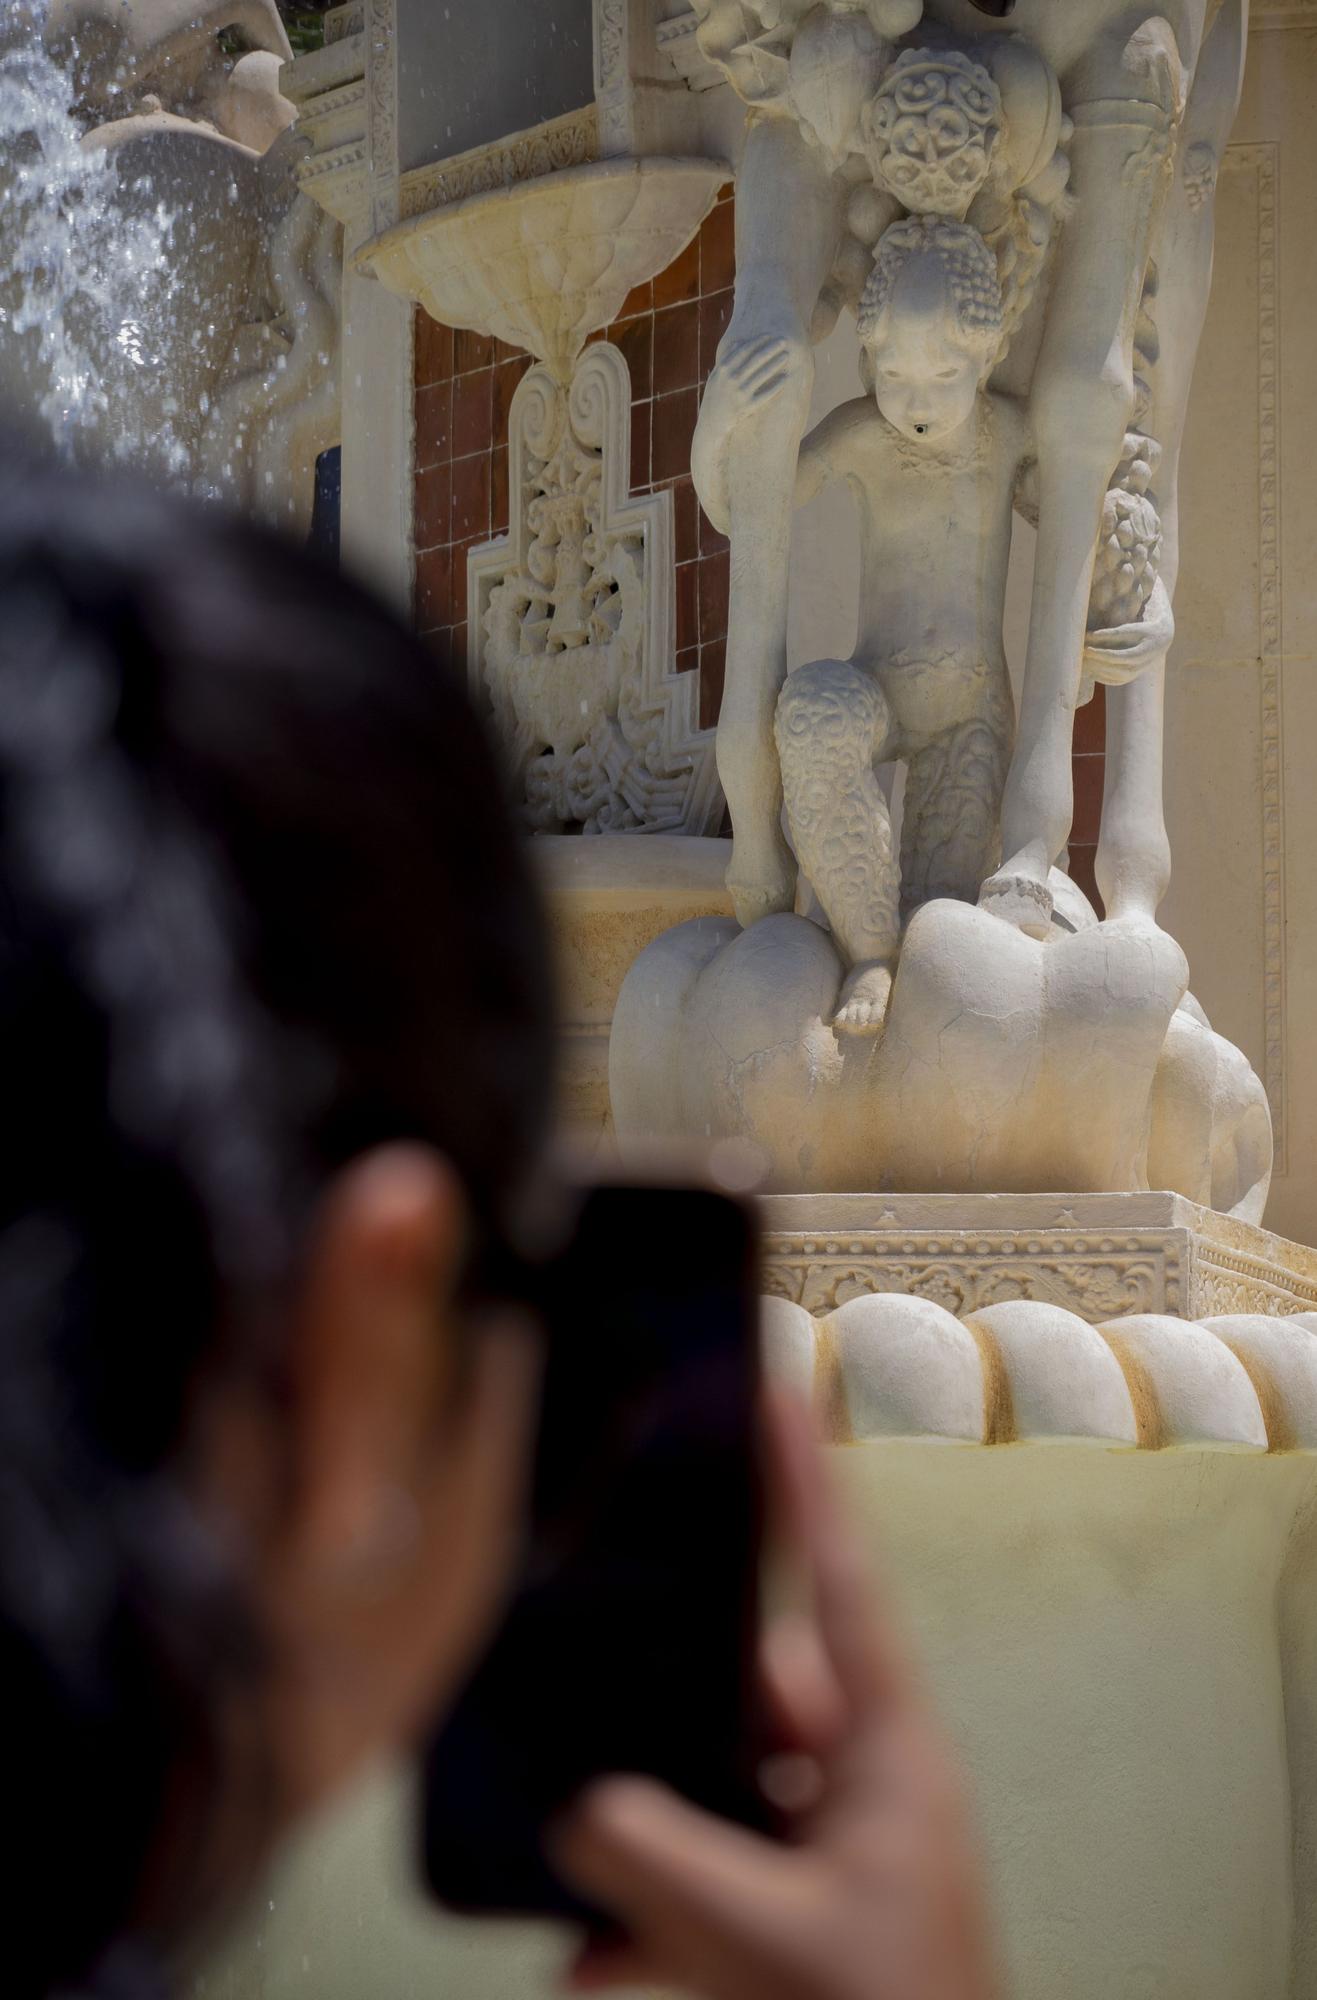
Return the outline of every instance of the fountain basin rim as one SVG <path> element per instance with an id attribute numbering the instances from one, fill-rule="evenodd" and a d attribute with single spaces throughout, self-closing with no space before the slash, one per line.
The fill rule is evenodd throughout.
<path id="1" fill-rule="evenodd" d="M 359 247 L 352 259 L 355 270 L 373 276 L 376 260 L 417 235 L 432 233 L 437 224 L 446 225 L 464 220 L 478 210 L 490 211 L 514 202 L 532 201 L 541 193 L 547 196 L 581 184 L 661 176 L 705 182 L 711 195 L 733 178 L 730 164 L 718 159 L 659 155 L 640 157 L 625 156 L 581 163 L 546 174 L 473 193 L 401 221 Z"/>

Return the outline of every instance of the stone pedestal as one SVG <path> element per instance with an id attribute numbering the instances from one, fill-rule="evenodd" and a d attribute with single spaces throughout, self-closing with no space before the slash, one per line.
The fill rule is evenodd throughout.
<path id="1" fill-rule="evenodd" d="M 1317 1310 L 1317 1251 L 1196 1205 L 1170 1192 L 1098 1195 L 795 1195 L 770 1198 L 764 1204 L 767 1291 L 818 1314 L 830 1313 L 850 1300 L 875 1293 L 917 1294 L 960 1316 L 1021 1298 L 1057 1306 L 1093 1324 L 1148 1312 L 1196 1321 L 1222 1314 L 1286 1315 Z"/>

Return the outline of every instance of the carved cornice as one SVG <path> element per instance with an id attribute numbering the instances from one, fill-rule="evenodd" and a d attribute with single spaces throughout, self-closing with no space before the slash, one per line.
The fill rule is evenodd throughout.
<path id="1" fill-rule="evenodd" d="M 415 170 L 403 176 L 400 201 L 402 219 L 414 218 L 456 201 L 596 160 L 599 156 L 598 118 L 596 107 L 592 105 L 499 141 Z"/>
<path id="2" fill-rule="evenodd" d="M 298 131 L 309 141 L 311 150 L 298 169 L 299 186 L 316 202 L 345 225 L 359 214 L 367 196 L 369 173 L 366 41 L 361 26 L 362 6 L 339 8 L 326 17 L 327 41 L 325 48 L 298 58 L 284 68 L 281 87 L 298 109 Z"/>
<path id="3" fill-rule="evenodd" d="M 1317 1309 L 1317 1253 L 1169 1194 L 1093 1196 L 779 1197 L 765 1203 L 765 1290 L 817 1314 L 832 1312 L 853 1298 L 891 1292 L 926 1298 L 960 1316 L 1011 1300 L 1032 1300 L 1063 1308 L 1094 1324 L 1124 1314 L 1149 1312 L 1197 1319 L 1222 1310 L 1280 1316 Z"/>

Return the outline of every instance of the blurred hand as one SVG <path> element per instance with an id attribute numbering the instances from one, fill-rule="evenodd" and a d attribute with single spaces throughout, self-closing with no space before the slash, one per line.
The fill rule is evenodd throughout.
<path id="1" fill-rule="evenodd" d="M 710 1817 L 656 1784 L 635 1778 L 606 1779 L 590 1789 L 559 1829 L 555 1862 L 585 1895 L 615 1913 L 627 1932 L 626 1943 L 588 1945 L 570 1975 L 575 1991 L 658 1984 L 717 2000 L 990 2000 L 995 1990 L 980 1877 L 959 1782 L 940 1735 L 876 1606 L 860 1552 L 832 1497 L 803 1409 L 779 1395 L 768 1412 L 769 1443 L 784 1529 L 807 1569 L 813 1614 L 779 1622 L 766 1640 L 765 1673 L 785 1755 L 779 1769 L 814 1794 L 793 1819 L 791 1844 L 779 1844 Z"/>

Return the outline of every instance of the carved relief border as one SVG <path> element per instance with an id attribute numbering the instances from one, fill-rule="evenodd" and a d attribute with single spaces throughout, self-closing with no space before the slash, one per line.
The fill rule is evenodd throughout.
<path id="1" fill-rule="evenodd" d="M 414 170 L 403 176 L 400 197 L 400 217 L 406 220 L 476 194 L 530 180 L 567 168 L 596 160 L 599 155 L 599 121 L 596 106 L 590 105 L 499 141 Z"/>
<path id="2" fill-rule="evenodd" d="M 1093 1323 L 1137 1313 L 1162 1312 L 1178 1316 L 1190 1308 L 1185 1293 L 1185 1231 L 1123 1232 L 1119 1236 L 1069 1231 L 1044 1234 L 981 1232 L 907 1235 L 862 1233 L 833 1240 L 772 1233 L 765 1240 L 765 1292 L 799 1303 L 814 1314 L 830 1312 L 850 1298 L 889 1291 L 929 1298 L 960 1316 L 1009 1299 L 1037 1300 L 1060 1306 Z"/>
<path id="3" fill-rule="evenodd" d="M 1273 1119 L 1276 1173 L 1288 1170 L 1285 860 L 1282 577 L 1281 573 L 1280 378 L 1278 260 L 1278 147 L 1274 142 L 1228 145 L 1224 165 L 1227 171 L 1254 173 L 1257 187 L 1257 220 L 1259 555 L 1259 653 L 1261 721 L 1264 978 L 1264 1080 Z"/>
<path id="4" fill-rule="evenodd" d="M 366 23 L 367 132 L 370 169 L 370 197 L 372 233 L 379 236 L 400 220 L 400 173 L 398 143 L 398 44 L 395 0 L 366 0 Z"/>

